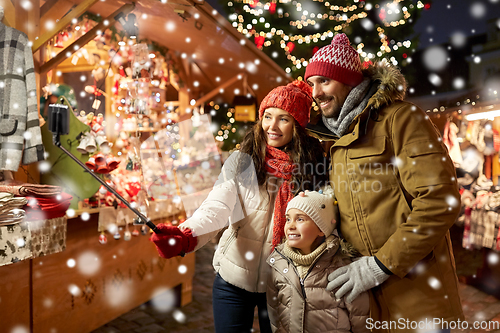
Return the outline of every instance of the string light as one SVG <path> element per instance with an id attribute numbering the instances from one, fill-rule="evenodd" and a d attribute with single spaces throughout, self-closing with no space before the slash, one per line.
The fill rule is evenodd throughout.
<path id="1" fill-rule="evenodd" d="M 275 36 L 279 37 L 279 46 L 284 52 L 286 57 L 293 65 L 290 72 L 303 66 L 308 59 L 294 57 L 287 46 L 287 42 L 295 42 L 299 44 L 316 44 L 324 42 L 327 38 L 331 38 L 334 34 L 345 30 L 352 23 L 363 19 L 368 20 L 368 12 L 374 8 L 378 11 L 382 24 L 376 28 L 380 43 L 380 50 L 370 56 L 362 56 L 366 62 L 376 57 L 382 58 L 394 51 L 404 48 L 409 49 L 411 45 L 411 40 L 397 41 L 389 40 L 385 33 L 385 28 L 393 28 L 407 23 L 411 18 L 410 10 L 417 9 L 422 9 L 426 6 L 420 1 L 415 4 L 411 3 L 407 6 L 399 6 L 403 0 L 395 0 L 382 4 L 365 4 L 355 0 L 354 4 L 343 6 L 333 4 L 329 1 L 317 0 L 312 2 L 322 4 L 329 13 L 318 13 L 306 10 L 300 1 L 293 1 L 296 11 L 301 17 L 291 19 L 294 13 L 284 13 L 281 8 L 276 8 L 276 3 L 250 0 L 237 0 L 227 3 L 230 7 L 237 3 L 243 3 L 242 10 L 252 17 L 246 22 L 244 15 L 230 14 L 229 18 L 235 28 L 242 34 L 250 38 L 265 39 L 259 46 L 264 48 L 270 47 L 273 43 L 271 39 Z M 312 34 L 291 33 L 272 27 L 267 21 L 262 30 L 256 30 L 263 25 L 256 26 L 258 20 L 262 24 L 266 19 L 262 17 L 266 11 L 270 11 L 272 6 L 279 18 L 290 19 L 288 24 L 299 31 L 306 27 L 316 26 L 320 22 L 329 21 L 338 23 L 332 26 L 327 23 L 329 30 Z M 363 43 L 357 43 L 358 53 L 363 54 Z M 292 1 L 282 0 L 278 3 L 289 3 Z M 396 65 L 398 62 L 395 58 L 391 62 Z"/>

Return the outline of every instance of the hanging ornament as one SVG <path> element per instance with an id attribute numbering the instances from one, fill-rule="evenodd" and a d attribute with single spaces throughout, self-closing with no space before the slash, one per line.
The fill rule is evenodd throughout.
<path id="1" fill-rule="evenodd" d="M 147 235 L 148 233 L 148 227 L 146 225 L 142 225 L 141 228 L 141 234 L 143 235 Z"/>
<path id="2" fill-rule="evenodd" d="M 140 234 L 139 230 L 135 228 L 134 229 L 132 232 L 132 236 L 139 236 Z"/>
<path id="3" fill-rule="evenodd" d="M 99 236 L 99 243 L 104 245 L 105 244 L 107 243 L 107 238 L 103 230 Z"/>
<path id="4" fill-rule="evenodd" d="M 113 236 L 115 240 L 119 240 L 121 237 L 121 236 L 118 230 L 117 230 L 115 234 Z"/>
<path id="5" fill-rule="evenodd" d="M 275 14 L 276 10 L 276 3 L 270 3 L 269 6 L 269 10 L 270 14 Z"/>
<path id="6" fill-rule="evenodd" d="M 320 47 L 317 46 L 313 47 L 312 53 L 313 52 L 312 54 L 314 55 L 319 49 L 319 48 Z"/>
<path id="7" fill-rule="evenodd" d="M 56 42 L 54 46 L 58 48 L 64 48 L 63 40 L 63 36 L 60 34 L 58 34 L 56 38 Z"/>
<path id="8" fill-rule="evenodd" d="M 286 45 L 287 49 L 288 47 L 288 52 L 291 53 L 292 53 L 295 47 L 295 44 L 292 42 L 288 42 Z"/>
<path id="9" fill-rule="evenodd" d="M 130 241 L 132 237 L 131 231 L 130 233 L 128 226 L 128 223 L 124 222 L 126 223 L 126 229 L 124 233 L 124 240 L 126 241 Z"/>
<path id="10" fill-rule="evenodd" d="M 254 39 L 254 41 L 256 45 L 259 49 L 262 49 L 263 45 L 265 41 L 265 37 L 263 36 L 256 36 Z"/>
<path id="11" fill-rule="evenodd" d="M 126 170 L 131 171 L 134 169 L 134 164 L 132 160 L 132 159 L 129 158 L 128 162 L 127 163 Z"/>

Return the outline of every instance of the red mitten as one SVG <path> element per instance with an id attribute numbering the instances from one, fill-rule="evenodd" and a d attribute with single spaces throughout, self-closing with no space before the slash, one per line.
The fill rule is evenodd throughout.
<path id="1" fill-rule="evenodd" d="M 171 226 L 161 223 L 157 225 L 155 233 L 150 237 L 150 241 L 154 242 L 158 252 L 161 257 L 168 259 L 179 255 L 184 256 L 185 253 L 192 252 L 197 244 L 197 238 L 193 236 L 190 229 L 181 230 L 175 226 Z"/>

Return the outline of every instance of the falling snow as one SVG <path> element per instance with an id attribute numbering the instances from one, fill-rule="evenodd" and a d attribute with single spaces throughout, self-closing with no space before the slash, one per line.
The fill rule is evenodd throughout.
<path id="1" fill-rule="evenodd" d="M 166 313 L 171 311 L 174 307 L 176 303 L 176 296 L 173 290 L 165 288 L 161 288 L 154 291 L 152 295 L 151 304 L 155 310 L 161 313 Z"/>
<path id="2" fill-rule="evenodd" d="M 99 260 L 98 256 L 95 252 L 89 251 L 85 251 L 79 255 L 76 261 L 77 263 L 77 268 L 82 275 L 88 276 L 92 276 L 96 274 L 100 269 L 101 265 L 101 261 Z"/>
<path id="3" fill-rule="evenodd" d="M 429 285 L 434 289 L 436 289 L 436 290 L 441 288 L 441 283 L 438 279 L 434 277 L 430 277 L 428 280 Z"/>
<path id="4" fill-rule="evenodd" d="M 434 46 L 429 48 L 424 52 L 423 57 L 423 61 L 425 66 L 430 70 L 434 71 L 438 71 L 442 70 L 446 67 L 447 63 L 448 53 L 443 47 L 439 46 Z"/>

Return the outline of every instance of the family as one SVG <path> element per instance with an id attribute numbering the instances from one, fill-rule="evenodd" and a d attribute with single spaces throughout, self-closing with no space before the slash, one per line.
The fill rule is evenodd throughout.
<path id="1" fill-rule="evenodd" d="M 358 54 L 345 34 L 336 34 L 330 44 L 317 51 L 306 68 L 304 79 L 273 89 L 260 104 L 258 121 L 243 139 L 240 149 L 225 161 L 219 180 L 207 198 L 189 219 L 179 226 L 157 225 L 160 232 L 151 236 L 161 257 L 169 258 L 198 250 L 226 226 L 214 256 L 213 265 L 217 273 L 213 285 L 213 312 L 216 333 L 251 332 L 256 307 L 261 332 L 326 332 L 413 331 L 403 323 L 429 321 L 438 318 L 445 321 L 463 320 L 454 260 L 449 232 L 459 213 L 460 197 L 454 168 L 438 130 L 421 109 L 403 100 L 407 84 L 399 70 L 385 61 L 363 67 Z M 252 191 L 241 175 L 249 168 L 254 169 L 257 191 Z M 446 327 L 420 327 L 419 331 L 450 332 Z M 321 111 L 309 119 L 313 100 Z M 326 161 L 329 167 L 325 170 L 313 167 Z"/>

